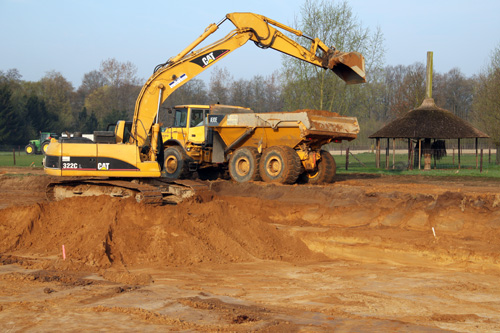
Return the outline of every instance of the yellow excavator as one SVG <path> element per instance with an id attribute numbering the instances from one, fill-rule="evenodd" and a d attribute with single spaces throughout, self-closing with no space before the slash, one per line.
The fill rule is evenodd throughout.
<path id="1" fill-rule="evenodd" d="M 44 169 L 47 174 L 54 176 L 68 176 L 72 179 L 50 184 L 47 191 L 49 199 L 55 200 L 76 195 L 91 195 L 106 193 L 112 196 L 123 197 L 134 196 L 139 202 L 158 203 L 168 197 L 178 201 L 191 195 L 204 186 L 197 182 L 186 180 L 176 180 L 161 176 L 165 161 L 159 119 L 160 107 L 170 94 L 208 68 L 251 40 L 260 48 L 271 48 L 325 69 L 331 70 L 348 84 L 365 82 L 364 59 L 360 53 L 354 52 L 345 53 L 328 47 L 319 39 L 306 36 L 302 32 L 263 16 L 252 13 L 230 13 L 217 24 L 210 24 L 202 34 L 179 54 L 156 67 L 154 73 L 144 85 L 137 99 L 132 122 L 118 121 L 113 130 L 94 132 L 94 140 L 76 136 L 51 141 L 47 149 L 44 161 Z M 218 29 L 221 24 L 229 19 L 236 28 L 223 38 L 210 45 L 194 50 L 201 43 Z M 309 40 L 311 47 L 305 48 L 284 34 L 279 29 L 289 32 Z M 237 149 L 239 145 L 234 145 L 231 149 Z"/>

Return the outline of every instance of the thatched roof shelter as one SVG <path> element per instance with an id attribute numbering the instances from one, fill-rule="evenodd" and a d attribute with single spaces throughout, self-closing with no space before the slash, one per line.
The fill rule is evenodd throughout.
<path id="1" fill-rule="evenodd" d="M 376 164 L 380 168 L 380 138 L 387 138 L 386 157 L 386 168 L 389 164 L 388 158 L 389 152 L 389 139 L 393 138 L 393 164 L 394 166 L 395 144 L 396 139 L 408 139 L 408 167 L 411 168 L 411 155 L 415 157 L 414 164 L 418 164 L 419 170 L 422 153 L 425 155 L 425 169 L 430 171 L 431 154 L 439 158 L 446 155 L 446 150 L 444 141 L 438 141 L 436 145 L 432 144 L 430 140 L 458 139 L 458 149 L 459 169 L 460 167 L 460 138 L 476 138 L 476 165 L 477 163 L 477 150 L 479 138 L 489 138 L 489 136 L 474 127 L 468 122 L 455 115 L 449 111 L 438 107 L 435 103 L 432 97 L 432 52 L 428 52 L 427 57 L 426 97 L 420 106 L 408 112 L 402 116 L 394 120 L 376 132 L 369 136 L 369 138 L 375 138 L 377 143 Z M 411 143 L 412 139 L 418 141 L 418 154 L 413 154 L 413 149 Z"/>
<path id="2" fill-rule="evenodd" d="M 449 111 L 436 106 L 433 98 L 426 98 L 420 106 L 406 113 L 402 116 L 394 120 L 368 137 L 373 138 L 394 138 L 423 139 L 427 138 L 438 139 L 481 138 L 489 138 L 489 136 L 474 127 L 468 122 Z"/>

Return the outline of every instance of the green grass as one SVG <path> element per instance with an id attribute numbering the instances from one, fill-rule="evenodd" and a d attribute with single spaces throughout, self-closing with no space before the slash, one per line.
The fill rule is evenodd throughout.
<path id="1" fill-rule="evenodd" d="M 416 169 L 412 170 L 406 170 L 408 154 L 397 154 L 395 159 L 396 165 L 395 169 L 392 169 L 393 161 L 392 154 L 389 158 L 389 169 L 385 168 L 386 159 L 385 154 L 381 154 L 380 169 L 376 168 L 374 153 L 362 153 L 356 155 L 355 159 L 351 154 L 349 157 L 349 166 L 347 171 L 345 167 L 346 161 L 345 153 L 343 156 L 334 155 L 336 161 L 338 173 L 368 173 L 392 175 L 414 175 L 437 176 L 460 176 L 489 177 L 500 178 L 500 165 L 495 165 L 495 155 L 491 155 L 491 163 L 488 163 L 488 156 L 483 156 L 483 169 L 481 173 L 478 165 L 476 169 L 476 158 L 475 154 L 465 154 L 461 156 L 461 168 L 458 170 L 458 158 L 456 155 L 454 162 L 452 156 L 447 156 L 436 162 L 436 169 L 434 166 L 434 159 L 431 164 L 432 169 L 428 171 L 423 171 L 424 165 L 422 160 L 421 170 Z"/>
<path id="2" fill-rule="evenodd" d="M 434 169 L 434 161 L 432 161 L 432 170 L 428 171 L 424 171 L 422 161 L 422 170 L 406 170 L 407 154 L 400 154 L 396 155 L 396 168 L 392 170 L 392 154 L 389 159 L 390 167 L 389 171 L 385 169 L 385 154 L 381 154 L 381 169 L 375 167 L 375 153 L 363 153 L 354 155 L 364 164 L 364 166 L 357 160 L 353 156 L 349 156 L 349 167 L 347 171 L 345 168 L 345 154 L 341 156 L 337 155 L 334 156 L 337 164 L 337 173 L 364 173 L 394 175 L 414 175 L 437 176 L 464 176 L 500 178 L 500 165 L 495 165 L 495 155 L 490 156 L 492 163 L 488 163 L 488 156 L 483 156 L 483 172 L 476 168 L 476 158 L 474 154 L 466 154 L 461 157 L 461 168 L 458 170 L 458 159 L 457 155 L 453 165 L 453 156 L 447 156 L 437 162 L 437 169 Z M 16 164 L 14 165 L 13 152 L 0 152 L 0 167 L 8 167 L 12 166 L 23 167 L 42 167 L 42 163 L 43 155 L 28 155 L 24 152 L 16 152 L 15 155 Z"/>
<path id="3" fill-rule="evenodd" d="M 13 152 L 0 152 L 0 167 L 10 167 L 14 166 L 19 167 L 42 167 L 43 155 L 28 155 L 24 152 L 15 152 L 15 165 L 14 160 Z"/>

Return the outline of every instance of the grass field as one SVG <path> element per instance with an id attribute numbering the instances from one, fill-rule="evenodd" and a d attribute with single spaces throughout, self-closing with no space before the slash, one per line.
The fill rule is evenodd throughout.
<path id="1" fill-rule="evenodd" d="M 475 154 L 466 154 L 462 155 L 460 161 L 461 167 L 458 169 L 458 156 L 447 156 L 436 162 L 436 166 L 433 159 L 431 165 L 433 170 L 423 171 L 424 165 L 423 160 L 421 166 L 421 170 L 418 170 L 418 166 L 412 170 L 407 170 L 408 154 L 402 154 L 396 155 L 395 162 L 395 166 L 393 169 L 393 160 L 391 154 L 389 160 L 389 169 L 385 168 L 386 162 L 385 155 L 381 154 L 380 170 L 376 168 L 374 153 L 361 153 L 354 156 L 349 155 L 349 163 L 348 170 L 346 170 L 346 156 L 335 156 L 338 173 L 370 173 L 394 175 L 400 174 L 405 175 L 448 176 L 464 176 L 487 177 L 493 177 L 500 178 L 500 165 L 495 165 L 495 155 L 491 154 L 491 163 L 489 163 L 489 156 L 483 156 L 483 165 L 482 172 L 480 172 L 480 159 L 478 159 L 478 166 L 476 169 L 476 158 Z"/>
<path id="2" fill-rule="evenodd" d="M 24 152 L 15 152 L 15 164 L 14 161 L 14 152 L 0 152 L 0 166 L 5 166 L 36 167 L 42 167 L 43 155 L 28 155 Z"/>
<path id="3" fill-rule="evenodd" d="M 483 170 L 481 173 L 478 167 L 476 170 L 476 158 L 474 154 L 465 154 L 461 156 L 461 168 L 458 170 L 458 159 L 455 155 L 455 160 L 450 156 L 445 157 L 436 163 L 436 169 L 434 169 L 434 160 L 432 163 L 432 170 L 428 171 L 424 171 L 422 161 L 422 171 L 417 169 L 411 170 L 406 170 L 407 158 L 406 154 L 396 155 L 395 164 L 395 169 L 392 168 L 392 154 L 389 159 L 389 169 L 385 170 L 385 155 L 381 154 L 381 169 L 375 168 L 375 154 L 371 153 L 361 153 L 354 155 L 357 157 L 349 156 L 349 166 L 347 171 L 345 166 L 346 162 L 346 156 L 335 156 L 338 173 L 369 173 L 393 175 L 418 175 L 420 174 L 430 176 L 460 176 L 491 177 L 500 178 L 500 165 L 495 165 L 495 155 L 491 155 L 491 163 L 488 163 L 488 156 L 483 156 Z M 14 163 L 14 157 L 12 152 L 0 152 L 0 166 L 41 167 L 42 163 L 43 155 L 28 155 L 23 152 L 15 152 L 15 166 Z"/>

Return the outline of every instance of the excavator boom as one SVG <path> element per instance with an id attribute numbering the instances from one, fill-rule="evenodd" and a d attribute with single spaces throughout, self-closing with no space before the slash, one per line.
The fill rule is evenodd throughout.
<path id="1" fill-rule="evenodd" d="M 202 35 L 176 56 L 170 59 L 164 64 L 157 66 L 156 70 L 143 87 L 136 102 L 132 129 L 133 137 L 139 146 L 143 146 L 152 136 L 152 125 L 158 117 L 159 107 L 174 91 L 216 62 L 243 45 L 249 40 L 254 41 L 259 48 L 271 48 L 322 68 L 331 70 L 348 84 L 365 82 L 364 57 L 358 52 L 340 52 L 334 48 L 329 48 L 317 38 L 312 38 L 305 35 L 300 31 L 260 15 L 249 13 L 231 13 L 226 15 L 226 18 L 217 24 L 210 24 Z M 237 27 L 224 38 L 212 44 L 198 50 L 192 51 L 209 36 L 215 32 L 222 23 L 228 19 Z M 309 50 L 282 33 L 278 28 L 310 40 L 311 44 Z M 155 156 L 151 153 L 150 160 L 155 160 Z M 151 146 L 156 147 L 152 141 Z"/>

